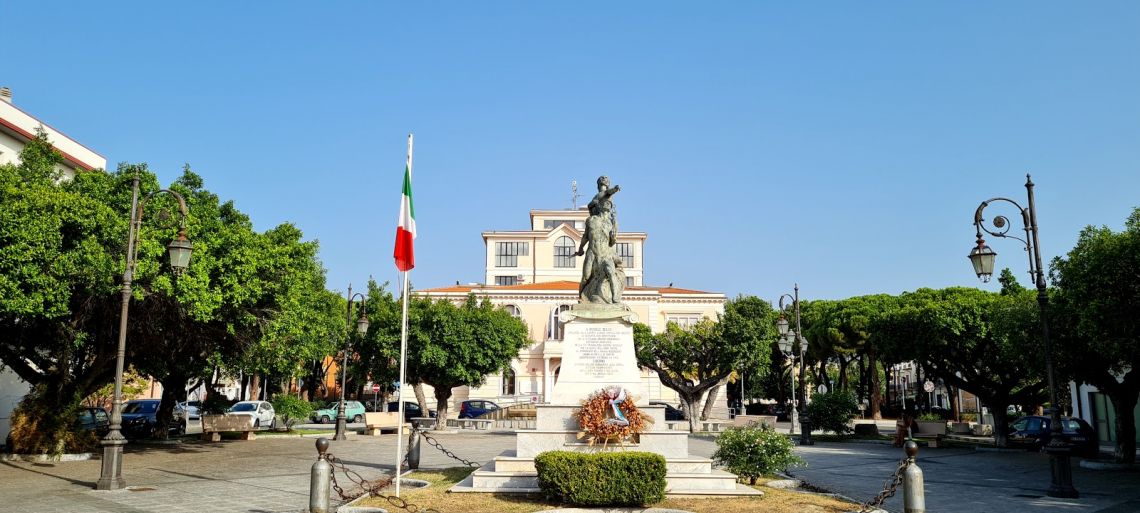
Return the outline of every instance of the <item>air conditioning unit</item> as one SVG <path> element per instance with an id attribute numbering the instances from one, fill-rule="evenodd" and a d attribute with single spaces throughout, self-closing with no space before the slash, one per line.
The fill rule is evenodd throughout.
<path id="1" fill-rule="evenodd" d="M 516 279 L 518 283 L 522 283 L 525 282 L 525 276 L 520 274 L 516 276 Z"/>

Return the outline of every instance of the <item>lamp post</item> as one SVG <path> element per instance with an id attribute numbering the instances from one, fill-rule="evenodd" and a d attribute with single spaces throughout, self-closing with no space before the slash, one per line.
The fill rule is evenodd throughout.
<path id="1" fill-rule="evenodd" d="M 1039 242 L 1039 233 L 1035 209 L 1034 186 L 1028 173 L 1026 184 L 1028 203 L 1025 208 L 1013 200 L 1001 196 L 981 202 L 975 213 L 974 222 L 976 230 L 976 245 L 968 255 L 977 276 L 985 283 L 993 276 L 996 253 L 986 244 L 982 236 L 983 232 L 996 237 L 1011 238 L 1022 242 L 1029 254 L 1029 272 L 1036 284 L 1051 407 L 1050 429 L 1052 433 L 1051 439 L 1045 448 L 1050 457 L 1051 471 L 1051 484 L 1047 492 L 1049 496 L 1063 498 L 1078 498 L 1080 493 L 1073 487 L 1070 454 L 1071 449 L 1063 437 L 1052 359 L 1051 341 L 1048 320 L 1048 298 Z M 997 201 L 1007 202 L 1017 208 L 1022 217 L 1025 239 L 1009 234 L 1010 220 L 1004 216 L 998 215 L 992 219 L 993 230 L 985 226 L 983 212 L 990 204 Z"/>
<path id="2" fill-rule="evenodd" d="M 346 343 L 344 351 L 340 392 L 340 399 L 336 421 L 336 428 L 333 440 L 341 441 L 346 439 L 346 416 L 345 393 L 348 354 L 351 350 L 352 335 L 352 311 L 355 298 L 359 296 L 361 315 L 356 324 L 356 333 L 361 336 L 366 335 L 369 323 L 366 313 L 366 297 L 360 293 L 353 293 L 351 283 L 348 287 L 346 313 Z"/>
<path id="3" fill-rule="evenodd" d="M 778 300 L 780 315 L 776 325 L 781 336 L 780 345 L 781 349 L 793 359 L 792 380 L 793 406 L 790 416 L 792 427 L 790 434 L 794 434 L 796 408 L 797 402 L 799 407 L 798 413 L 801 425 L 801 445 L 813 445 L 811 434 L 812 427 L 810 418 L 806 410 L 806 388 L 804 379 L 806 339 L 802 337 L 802 328 L 800 316 L 800 302 L 798 296 L 798 284 L 794 284 L 794 295 L 782 294 Z M 801 395 L 804 400 L 797 400 L 795 389 L 793 342 L 798 343 L 800 356 L 800 371 Z M 791 299 L 795 318 L 795 330 L 790 330 L 789 324 L 784 313 L 786 309 L 784 303 L 784 299 Z"/>
<path id="4" fill-rule="evenodd" d="M 179 275 L 188 267 L 193 245 L 188 239 L 186 233 L 186 219 L 188 211 L 184 198 L 177 192 L 165 189 L 153 192 L 139 200 L 139 177 L 137 172 L 132 181 L 132 195 L 125 270 L 122 279 L 120 321 L 111 416 L 109 431 L 100 442 L 103 448 L 100 477 L 95 486 L 97 490 L 114 490 L 124 488 L 126 484 L 122 474 L 123 447 L 127 441 L 121 432 L 122 424 L 122 389 L 128 316 L 137 252 L 137 240 L 143 214 L 143 208 L 148 200 L 159 193 L 169 193 L 178 200 L 180 213 L 180 225 L 177 237 L 167 245 L 170 265 L 175 275 Z"/>

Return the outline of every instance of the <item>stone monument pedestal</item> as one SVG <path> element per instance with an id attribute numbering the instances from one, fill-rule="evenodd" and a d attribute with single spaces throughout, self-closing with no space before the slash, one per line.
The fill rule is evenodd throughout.
<path id="1" fill-rule="evenodd" d="M 564 350 L 561 370 L 548 404 L 537 405 L 536 429 L 516 430 L 516 448 L 504 452 L 452 488 L 452 492 L 539 493 L 534 459 L 539 453 L 556 450 L 582 452 L 644 451 L 660 454 L 667 460 L 667 495 L 763 495 L 759 490 L 737 483 L 735 474 L 712 469 L 712 459 L 689 456 L 688 431 L 670 431 L 665 422 L 665 406 L 650 406 L 642 389 L 640 371 L 636 365 L 632 325 L 637 316 L 622 305 L 595 305 L 583 304 L 563 313 L 564 331 Z M 609 386 L 622 386 L 633 397 L 639 409 L 654 421 L 646 432 L 625 443 L 592 446 L 576 438 L 580 427 L 572 414 L 590 394 Z"/>

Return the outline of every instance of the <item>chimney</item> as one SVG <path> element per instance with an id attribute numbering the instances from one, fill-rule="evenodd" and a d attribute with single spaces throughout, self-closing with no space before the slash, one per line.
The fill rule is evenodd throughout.
<path id="1" fill-rule="evenodd" d="M 0 88 L 0 100 L 1 100 L 7 103 L 12 104 L 12 93 L 10 89 L 6 86 Z"/>

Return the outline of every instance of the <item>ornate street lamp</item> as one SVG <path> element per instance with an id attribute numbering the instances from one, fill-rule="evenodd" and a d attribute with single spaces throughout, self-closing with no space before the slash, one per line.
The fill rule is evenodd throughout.
<path id="1" fill-rule="evenodd" d="M 806 409 L 805 370 L 806 366 L 805 353 L 806 341 L 802 335 L 802 327 L 800 317 L 800 303 L 798 297 L 798 284 L 794 284 L 794 295 L 782 294 L 778 300 L 778 307 L 781 315 L 777 321 L 777 327 L 781 335 L 780 347 L 793 361 L 792 379 L 793 407 L 789 416 L 792 426 L 790 434 L 794 434 L 796 407 L 797 402 L 799 407 L 798 413 L 801 426 L 801 445 L 813 445 L 815 441 L 811 439 L 812 424 Z M 799 348 L 801 393 L 802 399 L 797 401 L 795 388 L 794 373 L 794 349 L 793 342 L 798 342 Z M 785 310 L 784 299 L 791 299 L 795 318 L 795 329 L 790 329 L 789 324 L 784 314 Z"/>
<path id="2" fill-rule="evenodd" d="M 1048 320 L 1048 298 L 1040 248 L 1035 208 L 1034 187 L 1031 177 L 1027 174 L 1026 186 L 1029 206 L 1024 208 L 1014 200 L 998 197 L 983 201 L 977 208 L 974 218 L 977 242 L 968 256 L 978 277 L 984 282 L 988 282 L 993 273 L 996 253 L 985 244 L 982 231 L 994 237 L 1012 238 L 1021 242 L 1029 253 L 1029 273 L 1033 278 L 1038 292 L 1037 297 L 1039 308 L 1051 408 L 1050 429 L 1052 433 L 1051 439 L 1044 449 L 1050 455 L 1051 473 L 1051 484 L 1047 492 L 1049 496 L 1063 498 L 1079 498 L 1079 493 L 1073 486 L 1070 456 L 1071 448 L 1063 437 L 1052 359 L 1051 341 Z M 993 230 L 987 228 L 984 223 L 983 210 L 996 200 L 1006 202 L 1017 208 L 1021 214 L 1025 233 L 1025 239 L 1007 234 L 1011 227 L 1008 218 L 999 215 L 992 220 Z"/>
<path id="3" fill-rule="evenodd" d="M 188 268 L 193 246 L 186 236 L 186 221 L 188 210 L 184 198 L 175 191 L 164 189 L 149 194 L 140 201 L 138 197 L 140 180 L 137 172 L 132 181 L 132 190 L 131 215 L 128 233 L 127 256 L 125 269 L 122 279 L 120 321 L 111 416 L 109 431 L 100 442 L 103 448 L 100 477 L 95 486 L 97 490 L 114 490 L 124 488 L 126 484 L 122 474 L 123 446 L 128 442 L 121 432 L 122 424 L 122 389 L 129 304 L 132 292 L 132 285 L 137 255 L 137 239 L 143 215 L 143 208 L 149 199 L 160 193 L 170 194 L 178 200 L 180 215 L 180 226 L 177 238 L 167 246 L 170 265 L 176 277 Z"/>
<path id="4" fill-rule="evenodd" d="M 352 329 L 352 311 L 355 298 L 360 297 L 360 317 L 355 324 L 356 328 L 356 334 L 362 337 L 366 335 L 369 325 L 369 321 L 366 314 L 366 296 L 360 293 L 353 293 L 351 283 L 348 287 L 346 313 L 346 345 L 344 351 L 340 392 L 340 399 L 336 421 L 336 428 L 333 440 L 341 441 L 346 439 L 346 415 L 345 392 L 348 356 L 351 351 L 352 340 L 353 336 Z"/>

